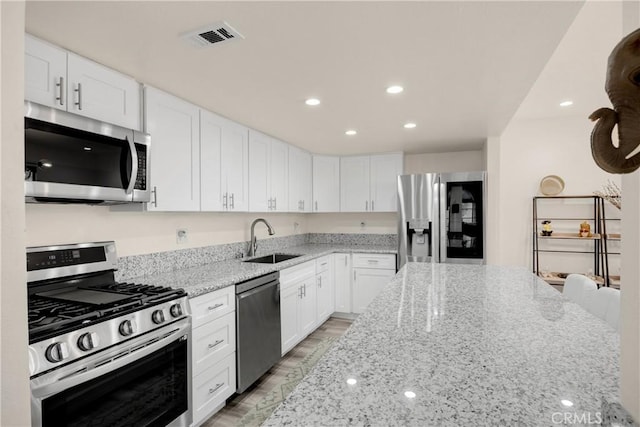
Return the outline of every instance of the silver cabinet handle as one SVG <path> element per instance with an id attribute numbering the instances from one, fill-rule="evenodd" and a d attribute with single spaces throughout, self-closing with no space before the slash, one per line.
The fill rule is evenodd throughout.
<path id="1" fill-rule="evenodd" d="M 209 306 L 207 307 L 209 311 L 212 311 L 224 305 L 223 303 L 218 303 L 213 306 Z"/>
<path id="2" fill-rule="evenodd" d="M 230 209 L 234 210 L 233 209 L 235 208 L 234 197 L 234 193 L 231 193 L 230 198 Z"/>
<path id="3" fill-rule="evenodd" d="M 306 297 L 306 284 L 303 284 L 303 296 Z"/>
<path id="4" fill-rule="evenodd" d="M 318 276 L 318 285 L 321 289 L 322 285 L 322 276 Z"/>
<path id="5" fill-rule="evenodd" d="M 227 210 L 227 193 L 224 193 L 222 197 L 223 201 L 222 203 L 223 207 L 223 209 Z"/>
<path id="6" fill-rule="evenodd" d="M 270 197 L 268 200 L 268 210 L 272 210 L 272 200 Z"/>
<path id="7" fill-rule="evenodd" d="M 155 208 L 156 206 L 156 209 L 158 205 L 157 202 L 157 187 L 155 186 L 153 186 L 153 188 L 152 192 L 154 196 L 152 202 Z"/>
<path id="8" fill-rule="evenodd" d="M 354 278 L 354 282 L 356 279 L 356 270 L 354 270 L 353 272 Z"/>
<path id="9" fill-rule="evenodd" d="M 277 210 L 277 198 L 274 197 L 273 202 L 273 210 Z"/>
<path id="10" fill-rule="evenodd" d="M 224 342 L 224 340 L 220 339 L 218 340 L 217 340 L 213 343 L 208 344 L 208 349 L 212 349 L 214 348 L 223 342 Z"/>
<path id="11" fill-rule="evenodd" d="M 370 210 L 368 208 L 368 201 L 365 201 L 365 211 L 366 211 Z"/>
<path id="12" fill-rule="evenodd" d="M 63 96 L 64 92 L 64 78 L 60 77 L 58 82 L 56 83 L 56 87 L 60 88 L 59 89 L 59 96 L 56 97 L 56 101 L 59 101 L 59 103 L 62 107 L 64 104 L 64 100 Z"/>
<path id="13" fill-rule="evenodd" d="M 319 202 L 315 201 L 315 210 L 318 211 L 318 203 Z"/>
<path id="14" fill-rule="evenodd" d="M 305 200 L 302 200 L 302 211 L 304 211 L 305 207 Z"/>
<path id="15" fill-rule="evenodd" d="M 298 296 L 301 300 L 302 296 L 302 286 L 301 285 L 298 289 L 299 291 Z"/>
<path id="16" fill-rule="evenodd" d="M 344 264 L 346 268 L 347 265 L 348 260 L 347 259 L 347 255 L 345 255 L 344 258 Z"/>
<path id="17" fill-rule="evenodd" d="M 78 110 L 82 110 L 82 87 L 80 83 L 77 84 L 77 89 L 73 90 L 76 92 L 77 92 L 77 102 L 75 102 L 75 104 L 78 108 Z"/>
<path id="18" fill-rule="evenodd" d="M 129 184 L 126 190 L 125 194 L 130 195 L 133 191 L 137 180 L 138 166 L 138 157 L 134 142 L 127 137 L 125 139 L 128 143 L 132 160 L 132 166 Z"/>
<path id="19" fill-rule="evenodd" d="M 379 261 L 378 260 L 370 259 L 366 261 L 370 264 L 377 264 Z"/>
<path id="20" fill-rule="evenodd" d="M 371 211 L 374 211 L 374 202 L 372 199 L 371 204 Z"/>
<path id="21" fill-rule="evenodd" d="M 214 388 L 210 388 L 209 390 L 209 394 L 213 394 L 214 393 L 221 388 L 224 384 L 225 383 L 218 383 L 220 384 L 216 384 L 216 385 Z"/>

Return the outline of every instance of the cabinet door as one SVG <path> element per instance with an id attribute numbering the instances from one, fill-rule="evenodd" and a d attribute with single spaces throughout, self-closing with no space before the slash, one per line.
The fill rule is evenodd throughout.
<path id="1" fill-rule="evenodd" d="M 281 288 L 280 297 L 281 332 L 281 350 L 283 355 L 287 352 L 296 344 L 300 341 L 298 313 L 298 307 L 302 293 L 300 283 L 286 288 Z"/>
<path id="2" fill-rule="evenodd" d="M 288 145 L 280 141 L 272 139 L 270 149 L 269 175 L 270 197 L 272 200 L 271 210 L 281 212 L 287 212 L 289 207 L 288 204 Z"/>
<path id="3" fill-rule="evenodd" d="M 244 126 L 225 119 L 225 123 L 222 142 L 222 179 L 223 189 L 226 189 L 227 197 L 227 210 L 232 211 L 247 211 L 249 203 L 249 163 L 248 128 Z"/>
<path id="4" fill-rule="evenodd" d="M 222 195 L 221 166 L 222 162 L 221 157 L 221 150 L 222 144 L 224 123 L 223 118 L 214 114 L 204 110 L 200 110 L 200 198 L 202 211 L 221 211 L 224 209 Z"/>
<path id="5" fill-rule="evenodd" d="M 150 181 L 155 193 L 152 202 L 148 203 L 148 209 L 155 211 L 200 211 L 200 187 L 199 108 L 180 99 L 148 86 L 146 90 L 146 131 L 152 135 Z"/>
<path id="6" fill-rule="evenodd" d="M 257 131 L 249 130 L 249 211 L 254 212 L 266 212 L 270 210 L 271 205 L 270 201 L 268 175 L 269 154 L 270 150 L 271 138 Z"/>
<path id="7" fill-rule="evenodd" d="M 310 212 L 312 202 L 311 198 L 312 188 L 312 159 L 311 154 L 298 148 L 293 146 L 289 146 L 289 212 Z"/>
<path id="8" fill-rule="evenodd" d="M 63 50 L 40 40 L 29 35 L 25 35 L 25 79 L 24 83 L 25 89 L 25 100 L 34 102 L 63 110 L 67 109 L 66 87 L 67 79 L 67 53 Z"/>
<path id="9" fill-rule="evenodd" d="M 370 210 L 377 212 L 397 212 L 397 177 L 403 173 L 403 153 L 392 153 L 394 154 L 374 155 L 370 156 L 370 187 L 371 203 Z"/>
<path id="10" fill-rule="evenodd" d="M 373 269 L 354 268 L 353 295 L 353 313 L 363 313 L 384 287 L 395 276 L 395 270 Z"/>
<path id="11" fill-rule="evenodd" d="M 316 314 L 316 327 L 323 323 L 325 320 L 329 318 L 334 311 L 333 294 L 333 280 L 331 268 L 320 273 L 316 277 L 317 290 L 316 297 L 316 305 L 317 309 Z"/>
<path id="12" fill-rule="evenodd" d="M 340 160 L 340 206 L 341 212 L 363 212 L 370 211 L 369 182 L 369 156 L 359 156 L 357 157 L 342 157 Z"/>
<path id="13" fill-rule="evenodd" d="M 351 258 L 350 254 L 334 254 L 334 282 L 335 304 L 335 312 L 350 313 L 351 311 Z"/>
<path id="14" fill-rule="evenodd" d="M 331 156 L 323 156 L 313 155 L 313 212 L 340 212 L 340 161 L 339 157 Z"/>
<path id="15" fill-rule="evenodd" d="M 305 279 L 302 283 L 303 291 L 302 289 L 303 297 L 299 300 L 298 311 L 299 328 L 300 334 L 300 339 L 305 337 L 316 328 L 316 290 L 315 277 Z"/>
<path id="16" fill-rule="evenodd" d="M 84 116 L 134 129 L 140 129 L 140 85 L 132 78 L 105 67 L 99 64 L 69 52 L 67 56 L 68 74 L 67 96 L 68 104 L 67 110 Z M 152 135 L 152 143 L 157 135 Z"/>

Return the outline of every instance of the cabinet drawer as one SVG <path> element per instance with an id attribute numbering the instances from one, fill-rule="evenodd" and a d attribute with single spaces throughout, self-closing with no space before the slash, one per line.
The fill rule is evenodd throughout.
<path id="1" fill-rule="evenodd" d="M 200 296 L 189 300 L 192 314 L 192 326 L 195 328 L 207 322 L 214 320 L 235 310 L 235 286 L 229 286 L 229 287 Z"/>
<path id="2" fill-rule="evenodd" d="M 353 254 L 353 268 L 368 268 L 391 269 L 395 270 L 396 266 L 396 259 L 395 255 L 391 254 Z"/>
<path id="3" fill-rule="evenodd" d="M 331 261 L 331 257 L 332 256 L 328 255 L 316 259 L 316 274 L 329 270 L 331 265 L 330 263 Z"/>
<path id="4" fill-rule="evenodd" d="M 281 289 L 285 289 L 296 284 L 302 280 L 315 275 L 316 268 L 315 259 L 280 271 L 280 277 Z"/>
<path id="5" fill-rule="evenodd" d="M 192 345 L 193 363 L 193 376 L 197 375 L 221 360 L 229 354 L 236 351 L 235 317 L 235 312 L 231 312 L 222 317 L 193 329 Z"/>
<path id="6" fill-rule="evenodd" d="M 225 400 L 235 392 L 236 388 L 236 355 L 235 352 L 228 356 L 219 363 L 196 376 L 193 381 L 193 424 L 196 425 L 206 417 L 210 416 L 217 407 L 224 404 Z"/>

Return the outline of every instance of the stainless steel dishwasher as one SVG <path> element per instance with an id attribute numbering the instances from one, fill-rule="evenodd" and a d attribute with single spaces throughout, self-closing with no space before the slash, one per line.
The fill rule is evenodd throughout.
<path id="1" fill-rule="evenodd" d="M 281 356 L 280 288 L 279 281 L 279 273 L 275 272 L 244 282 L 236 284 L 236 302 L 237 374 L 237 393 L 242 393 L 261 376 L 280 360 Z"/>

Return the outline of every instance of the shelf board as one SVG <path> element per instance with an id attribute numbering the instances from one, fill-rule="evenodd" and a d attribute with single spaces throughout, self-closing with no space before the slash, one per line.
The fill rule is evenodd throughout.
<path id="1" fill-rule="evenodd" d="M 621 240 L 621 234 L 619 233 L 609 233 L 604 236 L 609 240 Z"/>
<path id="2" fill-rule="evenodd" d="M 587 240 L 599 240 L 601 237 L 601 235 L 597 233 L 592 233 L 592 236 L 588 237 L 581 237 L 576 233 L 565 233 L 553 232 L 551 236 L 543 236 L 541 233 L 537 238 L 544 239 L 564 239 Z"/>

